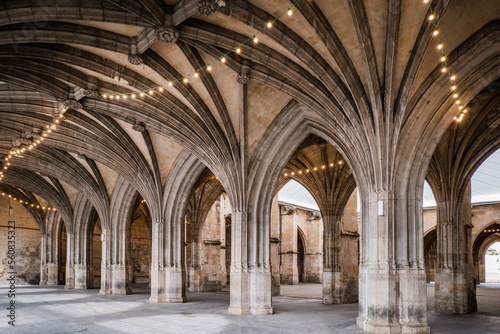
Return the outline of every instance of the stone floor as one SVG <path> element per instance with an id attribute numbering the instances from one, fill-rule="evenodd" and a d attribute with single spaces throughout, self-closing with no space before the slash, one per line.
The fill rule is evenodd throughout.
<path id="1" fill-rule="evenodd" d="M 97 290 L 65 290 L 61 287 L 18 287 L 16 293 L 16 327 L 8 326 L 7 309 L 8 301 L 6 288 L 0 288 L 0 333 L 105 333 L 109 334 L 132 333 L 308 333 L 364 333 L 355 326 L 355 319 L 357 315 L 357 304 L 343 305 L 321 305 L 321 284 L 301 284 L 297 286 L 282 286 L 282 296 L 273 298 L 275 316 L 236 316 L 226 313 L 230 295 L 226 292 L 218 293 L 188 293 L 189 302 L 182 304 L 153 304 L 148 302 L 149 290 L 146 286 L 134 286 L 134 294 L 125 296 L 100 296 Z M 446 333 L 483 334 L 500 333 L 500 284 L 488 284 L 477 287 L 479 312 L 462 316 L 444 316 L 433 313 L 433 286 L 428 286 L 429 320 L 433 333 Z"/>

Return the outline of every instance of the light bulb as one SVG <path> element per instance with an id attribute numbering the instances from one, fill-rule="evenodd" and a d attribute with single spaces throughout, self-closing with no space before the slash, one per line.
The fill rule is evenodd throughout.
<path id="1" fill-rule="evenodd" d="M 306 172 L 309 173 L 309 169 L 306 169 Z"/>
<path id="2" fill-rule="evenodd" d="M 126 100 L 127 99 L 127 95 L 123 95 L 123 99 Z"/>
<path id="3" fill-rule="evenodd" d="M 118 96 L 117 94 L 116 99 L 119 100 L 120 98 L 119 94 Z"/>
<path id="4" fill-rule="evenodd" d="M 454 85 L 452 85 L 451 89 L 452 91 L 456 90 L 456 86 Z"/>
<path id="5" fill-rule="evenodd" d="M 226 60 L 224 56 L 222 59 L 221 57 L 221 62 L 224 63 L 226 62 Z"/>
<path id="6" fill-rule="evenodd" d="M 207 69 L 207 71 L 211 71 L 212 70 L 211 66 L 208 66 Z"/>
<path id="7" fill-rule="evenodd" d="M 197 72 L 196 71 L 194 75 L 197 79 L 199 76 Z"/>
<path id="8" fill-rule="evenodd" d="M 434 30 L 433 35 L 436 36 L 438 35 L 438 30 Z"/>
<path id="9" fill-rule="evenodd" d="M 114 99 L 114 96 L 112 95 L 110 95 L 110 99 Z"/>
<path id="10" fill-rule="evenodd" d="M 183 79 L 184 83 L 187 83 L 188 81 L 187 77 L 186 77 Z"/>
<path id="11" fill-rule="evenodd" d="M 287 16 L 291 16 L 293 12 L 291 11 L 293 10 L 288 10 L 287 14 L 289 15 Z"/>
<path id="12" fill-rule="evenodd" d="M 446 67 L 443 67 L 441 70 L 443 73 L 446 72 Z"/>
<path id="13" fill-rule="evenodd" d="M 430 22 L 431 21 L 434 20 L 434 16 L 432 13 L 429 17 Z"/>
<path id="14" fill-rule="evenodd" d="M 253 41 L 256 45 L 257 44 L 259 40 L 258 39 L 257 37 L 254 37 Z"/>
<path id="15" fill-rule="evenodd" d="M 294 173 L 293 171 L 291 174 L 292 176 L 296 174 Z"/>
<path id="16" fill-rule="evenodd" d="M 241 53 L 241 49 L 239 48 L 237 48 L 236 51 L 236 53 L 239 53 L 237 54 Z"/>
<path id="17" fill-rule="evenodd" d="M 153 90 L 149 90 L 149 94 L 152 95 L 153 95 L 154 91 L 153 93 Z"/>
<path id="18" fill-rule="evenodd" d="M 144 93 L 142 91 L 140 94 L 140 97 L 144 97 Z"/>
<path id="19" fill-rule="evenodd" d="M 457 100 L 456 99 L 455 104 L 460 104 L 460 102 L 461 101 Z"/>
<path id="20" fill-rule="evenodd" d="M 461 111 L 464 113 L 464 114 L 468 112 L 468 111 L 469 110 L 465 109 Z"/>
<path id="21" fill-rule="evenodd" d="M 458 98 L 458 94 L 456 92 L 453 96 L 455 99 Z"/>
<path id="22" fill-rule="evenodd" d="M 107 94 L 103 94 L 102 96 L 103 98 L 107 98 Z"/>
<path id="23" fill-rule="evenodd" d="M 159 87 L 158 90 L 161 92 L 163 92 L 164 88 L 163 90 L 163 87 Z"/>
<path id="24" fill-rule="evenodd" d="M 450 78 L 450 80 L 454 81 L 456 78 L 455 74 L 454 76 L 453 74 Z"/>
<path id="25" fill-rule="evenodd" d="M 446 61 L 446 57 L 444 56 L 443 55 L 440 59 L 442 63 L 443 62 Z"/>
<path id="26" fill-rule="evenodd" d="M 133 94 L 131 95 L 132 99 L 135 99 L 137 97 L 135 96 L 137 95 Z"/>
<path id="27" fill-rule="evenodd" d="M 268 22 L 267 25 L 268 28 L 271 28 L 272 26 L 272 22 Z"/>
<path id="28" fill-rule="evenodd" d="M 286 177 L 289 175 L 286 173 L 283 175 Z"/>

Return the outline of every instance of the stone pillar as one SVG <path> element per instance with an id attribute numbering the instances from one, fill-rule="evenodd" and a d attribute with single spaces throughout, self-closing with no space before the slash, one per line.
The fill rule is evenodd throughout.
<path id="1" fill-rule="evenodd" d="M 74 289 L 75 287 L 75 269 L 74 265 L 75 249 L 75 235 L 71 233 L 67 233 L 67 245 L 66 268 L 66 280 L 65 289 Z"/>
<path id="2" fill-rule="evenodd" d="M 41 254 L 40 269 L 40 281 L 39 285 L 47 285 L 47 236 L 44 234 L 42 234 L 41 237 L 40 256 Z"/>
<path id="3" fill-rule="evenodd" d="M 191 250 L 190 280 L 189 291 L 202 291 L 203 278 L 205 274 L 202 269 L 201 258 L 203 256 L 202 245 L 196 237 L 192 235 Z"/>
<path id="4" fill-rule="evenodd" d="M 357 325 L 362 329 L 372 333 L 431 333 L 427 321 L 427 294 L 425 270 L 423 255 L 423 237 L 421 212 L 417 213 L 417 208 L 421 208 L 421 204 L 416 201 L 411 206 L 406 198 L 398 200 L 394 198 L 394 192 L 385 190 L 367 191 L 361 190 L 362 206 L 362 232 L 361 259 L 359 275 L 359 315 L 357 319 Z M 411 212 L 409 208 L 416 209 Z"/>
<path id="5" fill-rule="evenodd" d="M 112 266 L 111 264 L 112 280 L 112 294 L 115 295 L 126 295 L 127 293 L 127 268 L 125 265 L 121 264 L 113 264 Z"/>
<path id="6" fill-rule="evenodd" d="M 165 303 L 165 277 L 163 269 L 163 240 L 164 236 L 163 231 L 163 223 L 152 223 L 152 246 L 151 269 L 151 291 L 150 302 L 155 303 Z"/>
<path id="7" fill-rule="evenodd" d="M 323 218 L 325 223 L 325 227 L 323 247 L 324 251 L 323 260 L 323 304 L 342 304 L 345 288 L 345 278 L 342 272 L 340 257 L 340 217 L 329 215 L 325 215 Z"/>
<path id="8" fill-rule="evenodd" d="M 47 263 L 47 285 L 58 285 L 58 264 L 56 263 Z"/>
<path id="9" fill-rule="evenodd" d="M 170 266 L 165 269 L 165 280 L 166 288 L 165 290 L 166 294 L 165 298 L 165 302 L 170 303 L 182 303 L 187 301 L 185 294 L 185 286 L 183 283 L 185 279 L 183 270 L 181 266 Z"/>
<path id="10" fill-rule="evenodd" d="M 102 246 L 101 272 L 101 283 L 100 294 L 112 294 L 112 279 L 111 256 L 111 243 L 110 230 L 103 227 L 101 236 Z"/>
<path id="11" fill-rule="evenodd" d="M 228 312 L 232 314 L 250 314 L 259 315 L 272 314 L 273 311 L 271 303 L 271 273 L 269 263 L 259 263 L 256 261 L 249 266 L 248 251 L 248 247 L 257 247 L 251 238 L 249 243 L 247 220 L 247 213 L 243 212 L 233 211 L 232 216 L 231 245 L 231 262 L 230 285 L 230 304 Z"/>
<path id="12" fill-rule="evenodd" d="M 87 265 L 81 264 L 76 264 L 78 265 L 74 265 L 75 279 L 75 284 L 74 288 L 77 289 L 87 289 L 87 271 L 88 273 Z"/>
<path id="13" fill-rule="evenodd" d="M 282 224 L 281 239 L 282 246 L 281 251 L 282 266 L 281 271 L 282 275 L 281 278 L 281 284 L 299 284 L 299 276 L 297 264 L 297 243 L 298 245 L 297 235 L 298 231 L 296 226 L 298 225 L 296 208 L 291 206 L 282 206 L 280 211 Z"/>
<path id="14" fill-rule="evenodd" d="M 471 232 L 472 228 L 471 221 L 471 217 L 470 182 L 461 201 L 440 201 L 437 206 L 437 214 L 438 218 L 437 227 L 437 264 L 435 282 L 435 306 L 436 312 L 452 314 L 464 314 L 478 311 L 477 310 L 475 278 L 471 250 Z"/>

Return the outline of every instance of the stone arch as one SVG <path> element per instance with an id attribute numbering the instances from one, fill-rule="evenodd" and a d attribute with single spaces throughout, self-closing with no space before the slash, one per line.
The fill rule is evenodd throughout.
<path id="1" fill-rule="evenodd" d="M 482 229 L 482 232 L 477 235 L 474 241 L 472 251 L 475 269 L 476 275 L 477 283 L 485 283 L 485 268 L 484 263 L 486 250 L 495 242 L 500 240 L 500 232 L 495 231 L 500 229 L 500 220 L 495 220 Z M 492 230 L 492 232 L 486 232 Z"/>
<path id="2" fill-rule="evenodd" d="M 184 246 L 185 213 L 193 189 L 200 175 L 206 167 L 199 159 L 187 150 L 183 150 L 176 159 L 167 177 L 163 191 L 162 212 L 162 219 L 158 221 L 153 221 L 152 234 L 151 284 L 151 302 L 186 302 L 185 291 L 186 285 L 185 280 L 186 276 L 183 264 Z"/>
<path id="3" fill-rule="evenodd" d="M 110 207 L 110 224 L 109 229 L 103 227 L 103 267 L 106 267 L 105 272 L 101 274 L 101 293 L 110 294 L 127 294 L 132 292 L 131 287 L 131 271 L 129 254 L 130 240 L 130 223 L 134 201 L 138 192 L 133 185 L 120 175 L 116 181 L 111 198 Z"/>

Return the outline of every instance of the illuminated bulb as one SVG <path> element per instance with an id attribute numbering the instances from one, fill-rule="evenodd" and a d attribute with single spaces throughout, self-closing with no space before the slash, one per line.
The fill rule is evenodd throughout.
<path id="1" fill-rule="evenodd" d="M 438 30 L 434 30 L 433 35 L 436 36 L 438 35 Z"/>
<path id="2" fill-rule="evenodd" d="M 309 169 L 306 169 L 306 172 L 309 173 Z"/>
<path id="3" fill-rule="evenodd" d="M 342 161 L 340 161 L 337 163 L 341 165 L 342 163 Z"/>
<path id="4" fill-rule="evenodd" d="M 47 130 L 48 133 L 52 132 L 51 131 L 51 129 Z"/>
<path id="5" fill-rule="evenodd" d="M 456 86 L 454 85 L 452 85 L 451 89 L 452 91 L 456 90 Z"/>
<path id="6" fill-rule="evenodd" d="M 59 120 L 56 120 L 55 123 L 59 123 Z"/>
<path id="7" fill-rule="evenodd" d="M 468 111 L 469 110 L 465 109 L 461 111 L 464 113 L 464 114 L 468 112 Z"/>
<path id="8" fill-rule="evenodd" d="M 144 93 L 142 91 L 140 94 L 140 97 L 144 97 Z"/>
<path id="9" fill-rule="evenodd" d="M 133 94 L 131 95 L 132 99 L 135 99 L 137 97 L 135 96 L 137 95 Z"/>
<path id="10" fill-rule="evenodd" d="M 43 210 L 45 210 L 45 207 L 42 207 Z"/>
<path id="11" fill-rule="evenodd" d="M 457 100 L 456 99 L 455 104 L 460 104 L 460 102 L 461 101 Z"/>
<path id="12" fill-rule="evenodd" d="M 120 98 L 119 94 L 118 96 L 117 94 L 116 99 L 119 100 Z"/>
<path id="13" fill-rule="evenodd" d="M 149 94 L 152 95 L 153 95 L 153 90 L 149 90 Z"/>
<path id="14" fill-rule="evenodd" d="M 161 92 L 163 92 L 164 88 L 163 90 L 163 87 L 159 87 L 158 91 L 159 90 Z"/>
<path id="15" fill-rule="evenodd" d="M 256 45 L 257 44 L 259 40 L 258 39 L 257 37 L 254 37 L 253 41 Z"/>
<path id="16" fill-rule="evenodd" d="M 324 165 L 323 164 L 322 169 L 325 169 L 326 166 Z"/>
<path id="17" fill-rule="evenodd" d="M 40 208 L 40 206 L 38 205 L 35 207 Z"/>
<path id="18" fill-rule="evenodd" d="M 272 22 L 268 22 L 267 25 L 268 28 L 271 28 L 272 26 Z"/>
<path id="19" fill-rule="evenodd" d="M 300 174 L 302 174 L 302 171 L 297 172 Z"/>
<path id="20" fill-rule="evenodd" d="M 184 83 L 187 83 L 188 81 L 187 77 L 186 76 L 183 80 Z"/>
<path id="21" fill-rule="evenodd" d="M 29 205 L 32 207 L 34 207 L 34 204 Z"/>
<path id="22" fill-rule="evenodd" d="M 43 136 L 46 137 L 47 137 L 47 133 L 44 133 Z"/>
<path id="23" fill-rule="evenodd" d="M 40 140 L 36 140 L 38 141 L 35 143 L 39 144 L 40 142 Z"/>
<path id="24" fill-rule="evenodd" d="M 440 50 L 441 50 L 443 46 L 440 42 L 437 47 L 439 51 Z"/>
<path id="25" fill-rule="evenodd" d="M 429 0 L 425 0 L 422 2 L 427 3 L 428 3 Z"/>
<path id="26" fill-rule="evenodd" d="M 127 95 L 124 95 L 123 98 L 125 101 L 127 99 Z"/>
<path id="27" fill-rule="evenodd" d="M 196 71 L 194 75 L 197 79 L 199 76 L 197 72 Z"/>
<path id="28" fill-rule="evenodd" d="M 226 62 L 226 60 L 224 56 L 222 59 L 221 57 L 221 62 L 224 63 Z"/>
<path id="29" fill-rule="evenodd" d="M 441 62 L 443 62 L 447 59 L 445 58 L 447 57 L 443 56 L 440 58 Z"/>
<path id="30" fill-rule="evenodd" d="M 40 140 L 42 141 L 46 138 L 43 137 L 41 137 Z M 46 137 L 46 134 L 45 135 Z"/>
<path id="31" fill-rule="evenodd" d="M 291 174 L 292 176 L 296 174 L 294 173 L 293 171 Z"/>
<path id="32" fill-rule="evenodd" d="M 60 115 L 59 113 L 59 118 L 62 118 L 63 116 L 62 112 Z"/>
<path id="33" fill-rule="evenodd" d="M 444 67 L 440 70 L 444 73 L 446 72 L 446 67 Z"/>
<path id="34" fill-rule="evenodd" d="M 316 171 L 318 169 L 315 167 L 312 169 Z"/>
<path id="35" fill-rule="evenodd" d="M 287 14 L 289 15 L 287 16 L 291 16 L 293 12 L 291 11 L 293 10 L 288 10 Z"/>
<path id="36" fill-rule="evenodd" d="M 103 94 L 102 96 L 103 98 L 107 98 L 107 94 Z"/>
<path id="37" fill-rule="evenodd" d="M 289 175 L 286 173 L 283 175 L 286 177 Z"/>
<path id="38" fill-rule="evenodd" d="M 431 21 L 434 20 L 434 16 L 432 13 L 429 17 L 430 22 Z"/>
<path id="39" fill-rule="evenodd" d="M 110 95 L 110 99 L 114 99 L 114 96 L 112 95 Z"/>
<path id="40" fill-rule="evenodd" d="M 207 69 L 207 71 L 211 71 L 212 67 L 211 69 L 211 66 L 208 66 Z"/>
<path id="41" fill-rule="evenodd" d="M 454 76 L 453 74 L 450 78 L 451 81 L 454 81 L 456 78 L 455 74 Z"/>
<path id="42" fill-rule="evenodd" d="M 464 107 L 460 105 L 459 108 L 459 110 L 462 110 L 463 108 Z"/>
<path id="43" fill-rule="evenodd" d="M 236 53 L 239 53 L 237 54 L 241 53 L 241 49 L 239 48 L 237 48 L 236 51 Z"/>
<path id="44" fill-rule="evenodd" d="M 456 99 L 458 98 L 458 94 L 456 93 L 452 96 Z"/>
<path id="45" fill-rule="evenodd" d="M 20 199 L 20 203 L 23 203 L 22 199 L 21 201 Z"/>
<path id="46" fill-rule="evenodd" d="M 170 80 L 168 84 L 170 86 L 172 86 L 173 84 Z"/>

